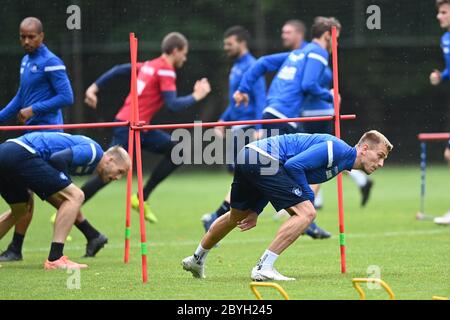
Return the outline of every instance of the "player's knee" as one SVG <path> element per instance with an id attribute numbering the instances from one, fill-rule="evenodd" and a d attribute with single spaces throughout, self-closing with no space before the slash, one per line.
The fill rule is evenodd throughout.
<path id="1" fill-rule="evenodd" d="M 242 220 L 248 216 L 249 212 L 247 211 L 243 211 L 231 208 L 229 215 L 229 220 L 228 220 L 231 225 L 236 226 L 238 222 Z"/>
<path id="2" fill-rule="evenodd" d="M 228 218 L 228 223 L 231 225 L 236 226 L 238 222 L 239 221 L 240 221 L 239 217 L 235 214 L 233 214 L 233 209 L 230 213 L 230 214 Z"/>
<path id="3" fill-rule="evenodd" d="M 315 209 L 313 205 L 308 201 L 307 201 L 300 203 L 286 210 L 292 215 L 295 215 L 304 217 L 305 218 L 311 223 L 315 219 L 317 214 Z"/>
<path id="4" fill-rule="evenodd" d="M 24 216 L 29 212 L 27 203 L 22 203 L 18 204 L 10 205 L 11 210 L 11 214 L 15 217 L 20 218 Z"/>
<path id="5" fill-rule="evenodd" d="M 310 208 L 306 210 L 305 210 L 304 214 L 306 218 L 307 218 L 310 223 L 314 221 L 317 215 L 317 213 L 313 206 L 312 208 Z"/>
<path id="6" fill-rule="evenodd" d="M 83 191 L 77 187 L 71 189 L 69 194 L 68 195 L 68 200 L 81 205 L 84 201 L 85 200 L 85 196 Z"/>

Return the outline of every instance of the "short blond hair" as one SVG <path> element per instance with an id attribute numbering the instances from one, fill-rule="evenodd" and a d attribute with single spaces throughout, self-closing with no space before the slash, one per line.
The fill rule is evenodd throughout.
<path id="1" fill-rule="evenodd" d="M 388 152 L 392 152 L 393 146 L 391 143 L 383 134 L 376 130 L 371 130 L 369 131 L 364 133 L 357 144 L 358 146 L 362 146 L 362 144 L 366 143 L 372 146 L 377 145 L 381 143 L 385 146 Z"/>
<path id="2" fill-rule="evenodd" d="M 114 160 L 114 161 L 118 163 L 127 165 L 129 168 L 131 165 L 131 161 L 129 156 L 127 152 L 124 148 L 119 145 L 116 145 L 111 147 L 104 153 L 107 155 L 111 156 Z"/>

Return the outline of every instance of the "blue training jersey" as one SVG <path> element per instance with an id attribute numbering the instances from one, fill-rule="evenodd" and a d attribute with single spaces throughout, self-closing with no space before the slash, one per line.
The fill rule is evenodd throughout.
<path id="1" fill-rule="evenodd" d="M 297 49 L 289 53 L 282 53 L 266 56 L 259 59 L 255 64 L 244 76 L 238 90 L 248 94 L 250 86 L 257 77 L 264 73 L 279 70 L 272 82 L 267 95 L 266 107 L 262 112 L 268 112 L 279 118 L 290 118 L 299 116 L 304 97 L 310 95 L 325 101 L 332 102 L 332 96 L 328 89 L 322 87 L 319 82 L 328 64 L 329 53 L 315 42 L 311 42 L 302 49 Z"/>
<path id="2" fill-rule="evenodd" d="M 441 46 L 445 63 L 445 68 L 441 73 L 442 80 L 445 81 L 450 79 L 450 32 L 446 32 L 441 38 Z"/>
<path id="3" fill-rule="evenodd" d="M 331 179 L 343 170 L 351 170 L 355 162 L 357 153 L 355 147 L 352 147 L 343 141 L 329 134 L 308 134 L 298 133 L 271 137 L 253 142 L 246 146 L 248 146 L 263 154 L 267 155 L 277 160 L 281 163 L 288 173 L 302 188 L 309 199 L 314 199 L 314 194 L 308 184 L 313 184 L 322 183 Z"/>
<path id="4" fill-rule="evenodd" d="M 221 115 L 220 120 L 225 121 L 254 120 L 258 120 L 262 118 L 262 111 L 265 105 L 266 93 L 265 77 L 259 77 L 253 85 L 249 89 L 249 102 L 248 106 L 243 106 L 245 105 L 236 106 L 233 97 L 234 92 L 237 91 L 244 73 L 255 63 L 256 60 L 249 52 L 236 60 L 231 70 L 229 77 L 229 103 L 225 112 Z M 257 129 L 261 127 L 261 125 L 256 125 Z"/>
<path id="5" fill-rule="evenodd" d="M 46 161 L 47 161 L 56 153 L 69 149 L 72 151 L 72 155 L 68 169 L 68 173 L 71 175 L 87 175 L 93 173 L 96 167 L 103 155 L 103 151 L 99 144 L 90 138 L 80 135 L 72 135 L 64 133 L 48 132 L 33 132 L 24 135 L 16 139 L 12 139 L 8 140 L 19 144 L 32 153 L 36 153 Z"/>
<path id="6" fill-rule="evenodd" d="M 330 116 L 334 115 L 334 108 L 333 103 L 319 98 L 319 97 L 312 95 L 306 95 L 302 104 L 301 109 L 301 116 L 305 117 L 320 116 Z M 332 82 L 332 70 L 328 67 L 326 67 L 319 81 L 319 85 L 323 88 L 330 90 Z"/>
<path id="7" fill-rule="evenodd" d="M 67 106 L 72 105 L 74 100 L 73 93 L 66 71 L 64 63 L 43 44 L 32 53 L 25 55 L 21 61 L 20 76 L 20 85 L 16 95 L 5 108 L 0 111 L 0 123 L 7 121 L 17 116 L 21 109 L 32 106 L 34 116 L 27 120 L 26 124 L 29 125 L 63 124 L 63 118 L 61 108 Z M 52 131 L 63 131 L 61 129 Z"/>

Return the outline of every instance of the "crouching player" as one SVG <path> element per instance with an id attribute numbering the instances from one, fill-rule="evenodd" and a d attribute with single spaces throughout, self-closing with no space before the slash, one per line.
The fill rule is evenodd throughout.
<path id="1" fill-rule="evenodd" d="M 204 278 L 204 265 L 208 252 L 231 231 L 237 226 L 243 231 L 253 228 L 256 224 L 258 216 L 270 201 L 277 212 L 284 209 L 290 214 L 290 218 L 281 226 L 274 239 L 251 272 L 251 278 L 255 281 L 278 280 L 296 280 L 278 273 L 273 266 L 279 255 L 287 248 L 305 231 L 316 216 L 314 205 L 314 194 L 309 185 L 326 182 L 344 170 L 359 169 L 370 174 L 384 165 L 384 161 L 393 147 L 386 137 L 377 131 L 373 130 L 364 134 L 354 148 L 341 140 L 329 134 L 292 134 L 272 137 L 251 143 L 242 149 L 238 156 L 231 192 L 231 211 L 217 219 L 203 238 L 193 255 L 182 260 L 183 269 L 191 272 L 195 278 Z"/>
<path id="2" fill-rule="evenodd" d="M 128 154 L 122 147 L 115 146 L 104 152 L 96 142 L 85 136 L 51 132 L 35 132 L 27 134 L 15 139 L 10 139 L 0 145 L 0 193 L 2 197 L 10 206 L 10 210 L 0 217 L 0 240 L 29 209 L 27 205 L 30 195 L 28 190 L 34 191 L 42 200 L 47 201 L 57 209 L 57 215 L 54 228 L 54 232 L 49 255 L 44 264 L 44 269 L 73 269 L 86 268 L 87 265 L 73 262 L 63 255 L 64 243 L 75 221 L 83 219 L 80 208 L 84 200 L 84 192 L 73 184 L 69 175 L 89 175 L 95 171 L 103 181 L 108 182 L 119 179 L 125 175 L 129 169 L 131 164 Z"/>

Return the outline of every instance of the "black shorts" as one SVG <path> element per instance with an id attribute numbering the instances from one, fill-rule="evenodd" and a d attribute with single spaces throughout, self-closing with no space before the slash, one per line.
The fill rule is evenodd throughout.
<path id="1" fill-rule="evenodd" d="M 22 146 L 14 142 L 6 142 L 0 145 L 0 194 L 8 204 L 24 203 L 28 201 L 30 196 L 28 189 L 32 190 L 43 200 L 64 189 L 72 183 L 71 179 L 62 172 L 58 171 L 44 160 L 37 154 L 29 151 Z"/>
<path id="2" fill-rule="evenodd" d="M 289 208 L 304 201 L 309 200 L 303 193 L 302 189 L 288 174 L 284 167 L 277 160 L 269 158 L 250 148 L 244 147 L 240 152 L 237 158 L 236 166 L 231 191 L 231 207 L 240 210 L 251 210 L 259 214 L 263 211 L 264 207 L 270 202 L 276 211 Z"/>

